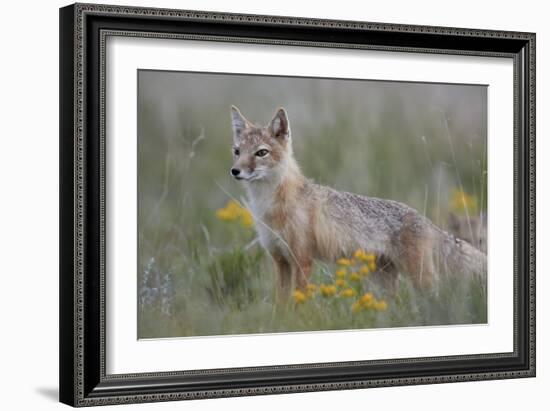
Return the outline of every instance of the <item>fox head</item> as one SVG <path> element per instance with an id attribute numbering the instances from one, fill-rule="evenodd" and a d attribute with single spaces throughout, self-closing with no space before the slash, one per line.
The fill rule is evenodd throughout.
<path id="1" fill-rule="evenodd" d="M 267 126 L 259 126 L 251 123 L 243 116 L 237 107 L 231 106 L 231 116 L 233 132 L 233 145 L 232 149 L 234 162 L 230 172 L 235 179 L 250 182 L 265 181 L 283 174 L 286 161 L 292 157 L 291 138 L 290 128 L 287 114 L 284 108 L 279 108 Z"/>

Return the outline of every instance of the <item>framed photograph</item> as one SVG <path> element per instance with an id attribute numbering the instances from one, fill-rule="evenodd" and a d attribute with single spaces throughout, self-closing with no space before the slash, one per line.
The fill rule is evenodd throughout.
<path id="1" fill-rule="evenodd" d="M 535 376 L 535 34 L 529 33 L 82 4 L 60 9 L 60 203 L 61 207 L 60 306 L 60 401 L 81 406 L 528 377 Z"/>

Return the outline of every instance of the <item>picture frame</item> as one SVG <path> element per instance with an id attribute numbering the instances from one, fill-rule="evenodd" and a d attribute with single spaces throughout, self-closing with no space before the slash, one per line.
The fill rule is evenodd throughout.
<path id="1" fill-rule="evenodd" d="M 535 375 L 535 33 L 329 20 L 87 4 L 75 4 L 60 9 L 60 401 L 73 406 L 84 406 L 269 394 L 530 377 Z M 109 120 L 106 96 L 111 86 L 106 63 L 110 58 L 106 43 L 109 37 L 184 40 L 230 43 L 236 47 L 243 44 L 336 49 L 342 54 L 349 50 L 365 50 L 383 53 L 403 53 L 439 56 L 466 56 L 509 60 L 513 66 L 513 183 L 513 219 L 505 223 L 513 229 L 513 294 L 512 299 L 513 349 L 509 351 L 397 358 L 355 359 L 351 361 L 299 362 L 257 366 L 193 368 L 111 374 L 107 372 L 106 358 L 110 355 L 107 343 L 109 306 L 106 299 L 109 251 L 106 241 L 110 218 L 106 211 L 109 155 L 106 131 Z"/>

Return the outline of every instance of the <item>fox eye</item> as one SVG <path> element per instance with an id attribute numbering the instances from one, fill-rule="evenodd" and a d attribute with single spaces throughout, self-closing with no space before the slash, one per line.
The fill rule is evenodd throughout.
<path id="1" fill-rule="evenodd" d="M 239 156 L 240 152 L 241 151 L 237 148 L 236 147 L 233 151 L 233 152 L 235 156 Z"/>
<path id="2" fill-rule="evenodd" d="M 265 149 L 262 149 L 258 151 L 255 154 L 256 156 L 261 157 L 265 157 L 269 152 L 269 151 Z"/>

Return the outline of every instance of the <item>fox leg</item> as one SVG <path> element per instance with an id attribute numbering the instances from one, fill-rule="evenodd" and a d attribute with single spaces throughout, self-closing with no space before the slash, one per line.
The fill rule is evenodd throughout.
<path id="1" fill-rule="evenodd" d="M 311 258 L 304 258 L 299 260 L 296 264 L 293 264 L 293 276 L 295 280 L 296 286 L 299 289 L 303 291 L 306 290 L 311 274 L 311 268 L 313 262 Z"/>
<path id="2" fill-rule="evenodd" d="M 421 226 L 415 221 L 414 216 L 406 216 L 406 223 L 399 233 L 397 243 L 395 262 L 398 268 L 409 275 L 415 287 L 423 289 L 431 289 L 435 286 L 436 274 L 434 263 L 434 240 L 431 231 Z"/>
<path id="3" fill-rule="evenodd" d="M 415 288 L 422 289 L 432 289 L 435 284 L 435 275 L 433 251 L 431 245 L 431 241 L 416 239 L 414 243 L 403 243 L 396 264 L 399 270 L 407 274 L 412 281 Z"/>
<path id="4" fill-rule="evenodd" d="M 372 274 L 374 282 L 380 286 L 384 290 L 388 293 L 395 296 L 397 294 L 398 290 L 399 271 L 396 266 L 391 260 L 384 256 L 379 256 L 377 262 L 377 270 Z"/>
<path id="5" fill-rule="evenodd" d="M 431 250 L 421 249 L 415 254 L 420 258 L 413 262 L 409 262 L 409 272 L 414 285 L 416 288 L 429 289 L 433 289 L 435 284 L 435 273 L 433 261 L 433 254 Z"/>
<path id="6" fill-rule="evenodd" d="M 284 303 L 290 294 L 291 287 L 292 283 L 292 268 L 291 266 L 284 256 L 279 253 L 275 252 L 271 254 L 276 266 L 277 276 L 277 300 Z"/>

